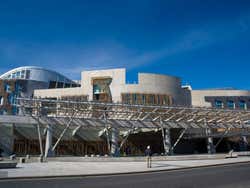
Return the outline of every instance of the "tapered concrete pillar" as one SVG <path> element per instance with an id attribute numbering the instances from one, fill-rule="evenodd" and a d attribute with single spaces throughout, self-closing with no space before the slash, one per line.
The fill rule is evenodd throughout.
<path id="1" fill-rule="evenodd" d="M 119 155 L 119 143 L 118 145 L 119 137 L 119 130 L 116 128 L 112 128 L 111 131 L 112 131 L 111 134 L 111 155 L 114 157 L 118 157 Z"/>
<path id="2" fill-rule="evenodd" d="M 164 129 L 165 134 L 164 135 L 164 146 L 165 154 L 168 155 L 172 155 L 173 153 L 172 149 L 171 148 L 171 139 L 170 130 L 171 129 L 168 128 Z"/>
<path id="3" fill-rule="evenodd" d="M 208 135 L 211 135 L 211 129 L 207 129 L 207 136 L 208 134 L 207 143 L 207 148 L 208 154 L 214 154 L 215 152 L 215 148 L 213 142 L 213 138 L 210 136 Z"/>
<path id="4" fill-rule="evenodd" d="M 52 150 L 52 140 L 53 134 L 52 127 L 51 125 L 47 125 L 46 139 L 45 150 L 45 158 L 47 157 L 51 157 L 55 154 L 54 153 Z"/>

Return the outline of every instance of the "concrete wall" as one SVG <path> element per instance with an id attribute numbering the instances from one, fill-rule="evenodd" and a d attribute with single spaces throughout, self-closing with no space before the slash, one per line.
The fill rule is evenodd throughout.
<path id="1" fill-rule="evenodd" d="M 48 98 L 59 98 L 63 96 L 77 96 L 84 95 L 84 91 L 83 88 L 79 87 L 75 88 L 67 88 L 51 89 L 44 89 L 36 90 L 34 91 L 34 95 L 35 97 Z"/>
<path id="2" fill-rule="evenodd" d="M 111 69 L 107 70 L 83 71 L 82 73 L 81 88 L 54 89 L 40 90 L 35 90 L 35 96 L 44 98 L 45 97 L 60 97 L 66 95 L 70 96 L 71 95 L 88 95 L 90 101 L 93 100 L 93 79 L 104 78 L 111 78 L 112 80 L 110 87 L 113 102 L 121 102 L 121 93 L 134 93 L 157 94 L 162 94 L 171 95 L 174 105 L 189 105 L 191 104 L 189 91 L 185 90 L 181 88 L 181 83 L 179 78 L 170 76 L 155 74 L 138 73 L 138 84 L 126 84 L 126 69 Z"/>
<path id="3" fill-rule="evenodd" d="M 93 100 L 93 87 L 92 80 L 98 78 L 112 78 L 112 81 L 110 87 L 113 102 L 120 102 L 121 97 L 120 95 L 122 91 L 123 86 L 125 85 L 126 79 L 126 70 L 124 69 L 111 69 L 107 70 L 103 70 L 89 71 L 84 71 L 82 72 L 82 76 L 81 87 L 83 87 L 85 93 L 89 96 L 89 100 Z"/>
<path id="4" fill-rule="evenodd" d="M 163 94 L 170 95 L 172 98 L 174 106 L 175 105 L 185 105 L 189 104 L 189 101 L 186 101 L 185 92 L 184 94 L 184 89 L 181 88 L 181 82 L 179 78 L 165 75 L 154 74 L 140 73 L 138 75 L 138 84 L 127 84 L 122 87 L 122 93 L 136 93 L 157 94 Z"/>
<path id="5" fill-rule="evenodd" d="M 210 96 L 218 96 L 216 97 L 223 96 L 229 96 L 227 97 L 234 96 L 250 96 L 250 91 L 242 90 L 192 90 L 191 93 L 192 106 L 199 107 L 212 107 L 211 103 L 205 101 L 205 97 Z"/>

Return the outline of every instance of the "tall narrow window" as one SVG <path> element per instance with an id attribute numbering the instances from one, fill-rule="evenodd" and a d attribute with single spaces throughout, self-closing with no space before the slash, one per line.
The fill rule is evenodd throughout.
<path id="1" fill-rule="evenodd" d="M 133 104 L 137 104 L 137 94 L 133 94 Z"/>
<path id="2" fill-rule="evenodd" d="M 215 107 L 218 108 L 223 108 L 223 104 L 221 100 L 216 100 L 215 103 Z"/>
<path id="3" fill-rule="evenodd" d="M 16 78 L 20 78 L 21 76 L 21 72 L 19 71 L 17 72 L 16 73 Z"/>
<path id="4" fill-rule="evenodd" d="M 155 96 L 153 95 L 148 96 L 150 97 L 150 99 L 149 103 L 151 104 L 155 104 Z"/>
<path id="5" fill-rule="evenodd" d="M 8 93 L 12 92 L 11 91 L 10 85 L 7 83 L 5 85 L 5 91 Z"/>
<path id="6" fill-rule="evenodd" d="M 22 70 L 21 73 L 21 78 L 24 79 L 25 77 L 25 70 Z"/>
<path id="7" fill-rule="evenodd" d="M 235 105 L 234 101 L 230 101 L 232 100 L 228 101 L 227 102 L 227 107 L 231 109 L 235 109 Z"/>
<path id="8" fill-rule="evenodd" d="M 143 93 L 142 96 L 142 104 L 146 104 L 146 97 Z"/>
<path id="9" fill-rule="evenodd" d="M 161 97 L 160 95 L 157 95 L 157 104 L 161 105 L 162 104 Z"/>
<path id="10" fill-rule="evenodd" d="M 26 70 L 26 79 L 30 79 L 30 70 Z"/>
<path id="11" fill-rule="evenodd" d="M 240 100 L 242 101 L 239 101 L 239 108 L 242 109 L 247 109 L 247 106 L 245 101 L 244 100 Z"/>

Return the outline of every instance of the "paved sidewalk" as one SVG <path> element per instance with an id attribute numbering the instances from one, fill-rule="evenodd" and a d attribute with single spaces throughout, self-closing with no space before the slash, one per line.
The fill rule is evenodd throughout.
<path id="1" fill-rule="evenodd" d="M 250 157 L 242 157 L 238 158 L 225 159 L 201 160 L 194 160 L 172 161 L 153 161 L 151 169 L 146 168 L 146 162 L 58 162 L 52 161 L 54 162 L 40 163 L 30 163 L 18 164 L 16 169 L 0 169 L 0 173 L 7 173 L 9 177 L 33 177 L 56 176 L 66 176 L 81 175 L 110 174 L 125 173 L 142 172 L 164 170 L 179 169 L 184 168 L 214 165 L 233 163 L 242 162 L 250 162 Z"/>

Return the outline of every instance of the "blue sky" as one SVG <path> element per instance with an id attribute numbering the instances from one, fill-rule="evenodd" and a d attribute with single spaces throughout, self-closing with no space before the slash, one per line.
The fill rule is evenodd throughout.
<path id="1" fill-rule="evenodd" d="M 174 75 L 181 77 L 184 83 L 189 83 L 194 88 L 209 88 L 232 87 L 243 89 L 250 89 L 249 71 L 250 67 L 250 0 L 211 0 L 207 1 L 201 0 L 128 0 L 124 1 L 114 0 L 54 0 L 46 1 L 23 0 L 9 1 L 0 1 L 0 74 L 17 66 L 31 65 L 40 66 L 52 69 L 62 73 L 73 79 L 80 79 L 81 70 L 124 67 L 128 69 L 128 81 L 136 80 L 136 72 L 147 72 Z"/>

